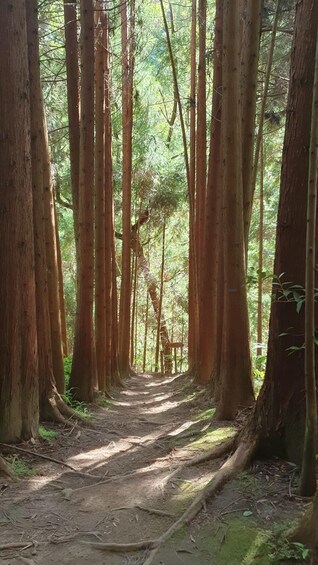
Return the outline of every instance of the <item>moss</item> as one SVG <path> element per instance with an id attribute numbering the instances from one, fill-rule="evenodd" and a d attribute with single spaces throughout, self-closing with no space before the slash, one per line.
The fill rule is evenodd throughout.
<path id="1" fill-rule="evenodd" d="M 14 474 L 15 475 L 19 477 L 26 477 L 34 475 L 36 472 L 34 468 L 30 467 L 26 464 L 20 459 L 16 456 L 11 457 L 13 458 L 7 460 L 9 466 L 11 470 Z"/>
<path id="2" fill-rule="evenodd" d="M 97 406 L 103 407 L 107 407 L 110 406 L 114 404 L 114 402 L 112 399 L 106 398 L 106 397 L 102 395 L 98 395 L 96 398 L 95 403 Z"/>
<path id="3" fill-rule="evenodd" d="M 194 421 L 211 421 L 215 413 L 215 408 L 208 408 L 208 409 L 201 411 L 194 417 Z"/>
<path id="4" fill-rule="evenodd" d="M 235 434 L 235 429 L 231 427 L 227 427 L 223 428 L 218 428 L 214 430 L 209 430 L 205 432 L 198 438 L 190 443 L 189 444 L 190 449 L 202 449 L 204 450 L 211 449 L 214 445 L 223 441 Z"/>
<path id="5" fill-rule="evenodd" d="M 39 428 L 39 435 L 42 439 L 50 444 L 52 444 L 54 439 L 58 436 L 58 432 L 57 432 L 54 430 L 45 428 L 43 425 L 40 425 Z"/>

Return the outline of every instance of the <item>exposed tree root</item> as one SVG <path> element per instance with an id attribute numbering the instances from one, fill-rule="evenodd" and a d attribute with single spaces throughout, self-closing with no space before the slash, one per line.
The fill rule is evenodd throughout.
<path id="1" fill-rule="evenodd" d="M 95 426 L 83 416 L 70 407 L 66 403 L 58 392 L 54 386 L 50 394 L 47 394 L 42 402 L 41 411 L 41 416 L 44 420 L 53 422 L 60 423 L 67 426 L 72 426 L 74 421 L 75 420 L 81 423 L 90 428 L 94 428 Z"/>
<path id="2" fill-rule="evenodd" d="M 138 505 L 120 507 L 112 509 L 112 512 L 116 511 L 133 509 L 136 508 L 149 513 L 156 515 L 168 517 L 172 517 L 175 515 L 171 513 L 163 510 L 147 507 L 137 504 Z"/>
<path id="3" fill-rule="evenodd" d="M 0 473 L 1 473 L 13 480 L 16 480 L 16 477 L 10 468 L 2 457 L 0 457 Z"/>
<path id="4" fill-rule="evenodd" d="M 133 552 L 142 550 L 147 549 L 152 549 L 157 548 L 158 539 L 142 541 L 139 542 L 125 544 L 109 543 L 87 542 L 81 542 L 94 548 L 106 551 L 115 552 L 113 553 Z"/>
<path id="5" fill-rule="evenodd" d="M 256 439 L 249 439 L 241 442 L 234 453 L 221 467 L 214 477 L 194 499 L 190 505 L 180 518 L 171 525 L 169 529 L 158 538 L 154 540 L 147 540 L 135 543 L 129 544 L 95 543 L 89 543 L 90 546 L 104 551 L 121 552 L 125 551 L 130 552 L 148 549 L 152 550 L 144 565 L 150 565 L 161 546 L 164 543 L 177 531 L 183 526 L 191 522 L 205 505 L 208 500 L 212 497 L 231 479 L 238 473 L 247 467 L 255 451 L 257 443 Z M 208 454 L 201 456 L 201 462 L 208 459 L 205 458 Z M 234 446 L 235 437 L 232 440 Z"/>
<path id="6" fill-rule="evenodd" d="M 25 541 L 25 542 L 12 543 L 4 544 L 0 545 L 0 551 L 8 550 L 13 549 L 26 549 L 32 547 L 34 544 L 34 542 L 29 542 Z"/>
<path id="7" fill-rule="evenodd" d="M 29 450 L 12 445 L 4 443 L 0 443 L 0 446 L 11 449 L 11 450 L 20 452 L 49 461 L 65 467 L 69 469 L 79 475 L 85 477 L 96 479 L 100 479 L 100 476 L 84 472 L 78 470 L 71 465 L 67 463 L 62 461 L 31 450 Z"/>
<path id="8" fill-rule="evenodd" d="M 190 460 L 185 462 L 179 466 L 166 477 L 165 482 L 169 481 L 176 475 L 180 473 L 183 469 L 198 465 L 198 464 L 217 459 L 228 453 L 235 447 L 237 439 L 237 435 L 217 445 L 207 452 L 199 455 Z"/>
<path id="9" fill-rule="evenodd" d="M 300 521 L 297 527 L 290 531 L 287 535 L 288 540 L 294 542 L 300 542 L 305 544 L 309 546 L 318 546 L 318 494 L 316 494 L 313 504 L 310 507 L 306 512 Z"/>

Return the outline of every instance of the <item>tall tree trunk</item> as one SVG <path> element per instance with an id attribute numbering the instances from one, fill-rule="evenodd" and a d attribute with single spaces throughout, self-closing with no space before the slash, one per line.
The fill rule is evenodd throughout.
<path id="1" fill-rule="evenodd" d="M 132 165 L 132 139 L 133 117 L 133 83 L 134 61 L 134 16 L 133 12 L 134 8 L 134 0 L 131 0 L 130 5 L 132 13 L 129 15 L 127 1 L 122 1 L 121 6 L 122 59 L 122 117 L 123 157 L 122 186 L 123 202 L 122 231 L 123 235 L 122 246 L 122 276 L 120 294 L 119 329 L 119 368 L 121 377 L 127 377 L 129 373 L 130 316 L 131 282 L 131 191 Z"/>
<path id="2" fill-rule="evenodd" d="M 300 491 L 303 496 L 312 496 L 315 492 L 317 487 L 316 482 L 317 423 L 317 402 L 316 379 L 315 334 L 315 306 L 316 294 L 315 283 L 316 267 L 317 205 L 317 177 L 318 155 L 318 34 L 316 40 L 316 56 L 311 125 L 308 184 L 307 211 L 306 250 L 305 291 L 305 378 L 306 402 L 306 426 L 300 486 Z"/>
<path id="3" fill-rule="evenodd" d="M 261 25 L 262 0 L 247 0 L 243 18 L 241 68 L 241 84 L 242 104 L 241 108 L 242 128 L 242 173 L 244 208 L 244 223 L 246 252 L 247 254 L 248 236 L 254 189 L 253 182 L 254 150 L 255 124 L 257 93 L 258 66 L 259 56 Z"/>
<path id="4" fill-rule="evenodd" d="M 197 157 L 196 161 L 197 167 L 196 190 L 196 237 L 198 280 L 198 291 L 200 288 L 201 282 L 203 245 L 204 229 L 204 219 L 206 196 L 207 165 L 206 148 L 207 143 L 206 136 L 206 27 L 207 5 L 206 0 L 199 0 L 198 20 L 199 26 L 199 50 L 198 73 L 197 113 L 197 142 L 196 151 Z"/>
<path id="5" fill-rule="evenodd" d="M 0 75 L 6 79 L 0 82 L 0 112 L 1 134 L 0 169 L 0 268 L 2 275 L 0 281 L 0 333 L 1 337 L 0 350 L 0 441 L 10 442 L 29 438 L 36 435 L 38 426 L 38 365 L 34 263 L 34 248 L 30 124 L 29 78 L 25 2 L 20 0 L 3 0 L 0 4 Z"/>
<path id="6" fill-rule="evenodd" d="M 72 369 L 71 372 L 70 385 L 77 399 L 88 402 L 92 400 L 96 378 L 94 350 L 93 314 L 94 278 L 94 219 L 93 196 L 94 160 L 94 13 L 92 0 L 81 0 L 80 6 L 81 32 L 81 103 L 80 148 L 79 208 L 79 272 L 77 290 L 77 306 Z"/>
<path id="7" fill-rule="evenodd" d="M 283 154 L 281 183 L 276 240 L 274 294 L 276 298 L 272 301 L 269 332 L 268 357 L 264 383 L 257 401 L 250 429 L 259 436 L 259 448 L 261 452 L 285 456 L 290 460 L 300 462 L 302 458 L 305 422 L 304 359 L 303 343 L 304 339 L 304 307 L 298 313 L 295 301 L 284 301 L 282 290 L 288 291 L 288 287 L 279 285 L 291 280 L 292 285 L 305 286 L 305 267 L 306 221 L 308 185 L 308 171 L 311 119 L 311 113 L 303 110 L 312 107 L 316 42 L 318 23 L 318 3 L 314 0 L 304 0 L 297 4 L 291 62 L 290 84 L 287 107 L 287 118 Z M 291 355 L 290 347 L 297 348 Z"/>
<path id="8" fill-rule="evenodd" d="M 240 115 L 241 117 L 240 96 L 240 76 L 239 57 L 240 53 L 239 16 L 238 3 L 234 9 L 231 0 L 225 0 L 224 5 L 223 36 L 223 83 L 222 106 L 222 140 L 221 149 L 222 153 L 223 201 L 224 279 L 224 304 L 220 377 L 220 397 L 216 415 L 221 419 L 230 419 L 234 418 L 240 406 L 249 406 L 253 401 L 253 390 L 251 376 L 251 366 L 245 268 L 245 248 L 243 216 L 243 194 Z"/>
<path id="9" fill-rule="evenodd" d="M 95 330 L 96 352 L 96 367 L 99 390 L 105 392 L 107 388 L 106 381 L 106 266 L 105 262 L 106 256 L 106 243 L 105 188 L 105 120 L 104 112 L 105 100 L 105 55 L 106 45 L 104 45 L 104 32 L 103 27 L 105 20 L 102 10 L 104 4 L 99 0 L 96 4 L 96 13 L 95 42 L 96 46 L 95 55 L 95 128 L 96 135 L 95 140 Z"/>
<path id="10" fill-rule="evenodd" d="M 62 344 L 63 354 L 65 358 L 69 354 L 68 349 L 67 330 L 66 323 L 66 314 L 65 303 L 64 288 L 63 271 L 61 250 L 59 234 L 58 225 L 58 221 L 55 200 L 54 201 L 54 215 L 56 230 L 55 229 L 56 238 L 57 260 L 58 275 L 59 301 L 60 308 L 61 328 Z"/>
<path id="11" fill-rule="evenodd" d="M 222 98 L 222 53 L 223 21 L 223 0 L 217 0 L 216 7 L 214 50 L 214 67 L 212 112 L 210 146 L 208 169 L 206 204 L 205 212 L 202 268 L 200 294 L 200 332 L 197 381 L 201 384 L 206 384 L 211 381 L 212 373 L 216 374 L 215 368 L 218 364 L 217 357 L 219 349 L 216 345 L 217 329 L 221 327 L 217 323 L 217 312 L 221 303 L 217 300 L 218 274 L 224 272 L 218 260 L 218 250 L 221 246 L 217 244 L 222 232 L 220 217 L 221 213 L 221 167 L 220 156 L 221 134 Z"/>
<path id="12" fill-rule="evenodd" d="M 196 170 L 196 78 L 197 74 L 196 69 L 196 27 L 197 5 L 196 0 L 192 0 L 191 37 L 190 68 L 190 145 L 189 172 L 189 190 L 191 194 L 191 200 L 195 202 Z M 194 262 L 195 256 L 193 252 L 194 248 L 191 242 L 194 241 L 195 231 L 196 227 L 194 214 L 189 213 L 189 274 L 188 305 L 189 318 L 188 341 L 188 350 L 189 366 L 192 370 L 196 363 L 195 344 L 196 340 L 195 333 L 195 313 L 196 303 L 195 286 L 194 282 L 195 278 L 195 273 Z"/>
<path id="13" fill-rule="evenodd" d="M 263 254 L 264 220 L 264 144 L 262 139 L 260 154 L 259 179 L 259 222 L 258 239 L 259 237 L 258 246 L 258 293 L 257 316 L 257 355 L 262 356 L 263 330 L 263 278 L 262 274 L 263 270 Z"/>
<path id="14" fill-rule="evenodd" d="M 143 369 L 143 373 L 145 373 L 146 367 L 147 358 L 148 332 L 148 328 L 149 308 L 149 295 L 147 291 L 146 305 L 145 316 L 145 324 L 144 337 L 143 358 L 143 366 L 142 364 Z"/>
<path id="15" fill-rule="evenodd" d="M 39 384 L 40 396 L 40 413 L 43 418 L 51 419 L 53 415 L 49 401 L 51 395 L 50 386 L 55 387 L 51 340 L 49 301 L 46 253 L 46 243 L 45 224 L 43 220 L 45 216 L 43 167 L 44 163 L 43 156 L 43 147 L 45 143 L 44 128 L 44 112 L 41 88 L 40 77 L 37 11 L 37 0 L 27 0 L 27 24 L 30 94 L 31 122 L 31 147 L 32 169 L 34 237 L 35 259 L 36 304 L 37 324 L 38 356 L 38 366 L 40 378 Z"/>
<path id="16" fill-rule="evenodd" d="M 162 245 L 162 250 L 161 269 L 160 278 L 159 301 L 158 312 L 157 335 L 156 345 L 155 360 L 155 371 L 158 371 L 159 364 L 160 344 L 161 325 L 162 315 L 163 296 L 164 280 L 165 256 L 165 246 L 166 226 L 165 219 L 163 224 Z M 166 359 L 167 355 L 171 356 L 171 349 L 164 352 L 164 359 Z M 166 367 L 164 367 L 164 372 L 168 373 Z"/>
<path id="17" fill-rule="evenodd" d="M 272 30 L 271 39 L 266 68 L 263 92 L 260 106 L 258 130 L 256 138 L 254 161 L 252 164 L 249 146 L 251 140 L 249 134 L 253 135 L 253 128 L 251 119 L 248 124 L 243 122 L 243 126 L 246 136 L 245 142 L 247 149 L 243 152 L 247 158 L 243 164 L 244 200 L 244 221 L 245 237 L 246 255 L 248 248 L 248 235 L 250 226 L 253 200 L 256 184 L 259 157 L 263 133 L 263 127 L 265 116 L 265 112 L 271 74 L 276 37 L 281 9 L 281 0 L 277 0 L 276 9 Z M 245 99 L 246 103 L 253 103 L 246 95 Z M 246 110 L 248 116 L 248 106 L 243 109 L 242 116 Z M 250 61 L 250 65 L 253 66 L 253 61 Z M 256 121 L 254 117 L 253 123 Z M 256 95 L 256 90 L 254 94 Z"/>
<path id="18" fill-rule="evenodd" d="M 118 381 L 118 330 L 116 264 L 114 225 L 113 179 L 112 154 L 111 102 L 110 91 L 111 84 L 110 61 L 109 18 L 107 11 L 105 11 L 103 29 L 104 34 L 105 58 L 105 282 L 106 294 L 105 298 L 106 318 L 106 379 L 108 388 L 114 382 Z"/>
<path id="19" fill-rule="evenodd" d="M 168 374 L 172 374 L 173 365 L 172 367 L 171 348 L 170 341 L 166 322 L 164 317 L 161 312 L 161 317 L 159 316 L 160 298 L 158 297 L 157 286 L 156 282 L 150 271 L 148 263 L 144 254 L 143 248 L 138 237 L 134 242 L 133 246 L 138 260 L 138 266 L 145 280 L 150 299 L 153 307 L 158 325 L 160 321 L 160 338 L 164 355 L 164 360 L 165 370 Z M 156 350 L 156 344 L 155 346 L 155 352 Z"/>
<path id="20" fill-rule="evenodd" d="M 64 0 L 65 43 L 66 57 L 67 95 L 68 109 L 69 136 L 70 156 L 70 165 L 74 227 L 77 265 L 79 261 L 79 173 L 80 133 L 79 110 L 79 82 L 77 24 L 77 0 Z"/>
<path id="21" fill-rule="evenodd" d="M 42 149 L 44 194 L 44 216 L 45 226 L 46 256 L 48 287 L 51 339 L 53 370 L 56 387 L 59 393 L 63 394 L 65 389 L 62 338 L 61 315 L 59 288 L 57 249 L 56 243 L 57 239 L 55 217 L 55 209 L 51 169 L 51 165 L 48 142 L 48 136 L 45 116 L 43 110 L 43 142 Z"/>
<path id="22" fill-rule="evenodd" d="M 137 316 L 136 314 L 137 300 L 137 260 L 134 255 L 133 262 L 133 267 L 132 272 L 133 276 L 132 287 L 132 304 L 131 311 L 132 309 L 131 329 L 130 340 L 131 338 L 130 351 L 130 364 L 133 368 L 135 357 L 135 324 Z"/>

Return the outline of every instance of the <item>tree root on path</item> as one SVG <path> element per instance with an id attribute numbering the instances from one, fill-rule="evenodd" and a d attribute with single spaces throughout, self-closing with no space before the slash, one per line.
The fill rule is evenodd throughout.
<path id="1" fill-rule="evenodd" d="M 90 428 L 94 428 L 95 426 L 83 416 L 70 407 L 66 403 L 58 392 L 54 391 L 52 395 L 47 399 L 48 409 L 49 410 L 51 419 L 56 422 L 68 425 L 72 425 L 73 423 L 69 422 L 69 419 L 76 420 L 81 423 Z"/>
<path id="2" fill-rule="evenodd" d="M 235 447 L 237 439 L 237 435 L 217 445 L 207 452 L 199 455 L 187 461 L 180 465 L 168 475 L 165 479 L 166 482 L 170 481 L 174 476 L 178 474 L 185 469 L 208 461 L 217 459 L 224 455 L 228 453 Z"/>
<path id="3" fill-rule="evenodd" d="M 174 517 L 174 514 L 171 513 L 166 511 L 154 508 L 144 506 L 137 504 L 135 504 L 137 505 L 120 507 L 112 509 L 112 512 L 116 511 L 125 510 L 131 510 L 135 508 L 139 509 L 146 512 L 156 515 L 168 517 Z"/>
<path id="4" fill-rule="evenodd" d="M 8 465 L 2 457 L 0 455 L 0 473 L 4 474 L 6 476 L 15 481 L 16 479 L 16 477 L 14 473 L 13 473 Z"/>
<path id="5" fill-rule="evenodd" d="M 190 523 L 204 507 L 207 501 L 213 497 L 230 480 L 238 473 L 247 467 L 255 452 L 257 440 L 252 438 L 246 440 L 241 442 L 232 456 L 223 464 L 214 477 L 195 498 L 179 519 L 174 522 L 160 537 L 154 540 L 147 540 L 129 544 L 95 543 L 87 543 L 92 547 L 105 551 L 120 552 L 132 552 L 147 549 L 152 551 L 143 565 L 150 565 L 162 545 L 177 531 L 183 526 Z M 226 442 L 228 450 L 234 445 L 236 438 L 232 438 L 232 443 Z M 196 458 L 196 460 L 205 461 L 208 453 Z M 212 454 L 211 451 L 209 454 L 211 459 Z"/>
<path id="6" fill-rule="evenodd" d="M 100 479 L 103 477 L 78 470 L 71 465 L 65 462 L 31 450 L 29 450 L 12 445 L 4 443 L 0 443 L 0 446 L 10 449 L 14 451 L 17 451 L 52 462 L 65 467 L 69 469 L 75 473 L 81 476 L 96 479 Z M 0 463 L 1 465 L 1 458 Z M 0 469 L 1 471 L 1 466 Z"/>
<path id="7" fill-rule="evenodd" d="M 34 542 L 29 542 L 25 541 L 27 542 L 20 542 L 14 543 L 16 542 L 5 544 L 0 545 L 0 551 L 4 551 L 14 549 L 27 549 L 33 546 L 34 544 Z"/>

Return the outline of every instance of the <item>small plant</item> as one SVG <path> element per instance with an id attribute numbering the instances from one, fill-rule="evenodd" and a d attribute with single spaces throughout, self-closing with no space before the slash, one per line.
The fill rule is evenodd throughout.
<path id="1" fill-rule="evenodd" d="M 50 444 L 52 444 L 54 439 L 58 436 L 58 432 L 46 428 L 42 425 L 40 425 L 39 428 L 39 436 L 45 441 Z"/>
<path id="2" fill-rule="evenodd" d="M 66 389 L 68 389 L 70 380 L 71 369 L 72 365 L 72 356 L 66 356 L 68 357 L 64 357 L 64 367 L 65 381 L 65 385 Z"/>
<path id="3" fill-rule="evenodd" d="M 83 416 L 88 419 L 92 418 L 92 416 L 88 409 L 88 408 L 85 402 L 78 401 L 73 399 L 72 393 L 72 389 L 67 389 L 65 393 L 66 394 L 61 395 L 64 402 L 68 405 L 76 412 L 81 416 L 83 417 Z"/>
<path id="4" fill-rule="evenodd" d="M 290 560 L 294 560 L 302 562 L 306 562 L 309 556 L 310 552 L 308 548 L 304 544 L 297 542 L 290 542 L 282 537 L 275 540 L 276 544 L 273 540 L 270 544 L 270 557 L 273 561 L 275 563 L 282 561 Z"/>
<path id="5" fill-rule="evenodd" d="M 35 469 L 25 464 L 19 457 L 15 455 L 10 459 L 12 460 L 8 459 L 8 464 L 14 475 L 15 475 L 19 477 L 26 477 L 31 476 L 35 474 Z"/>
<path id="6" fill-rule="evenodd" d="M 258 393 L 263 383 L 265 374 L 266 362 L 266 355 L 259 355 L 255 358 L 253 370 L 254 376 L 254 383 L 257 394 Z"/>
<path id="7" fill-rule="evenodd" d="M 113 405 L 113 400 L 102 395 L 98 395 L 95 402 L 96 404 L 97 405 L 101 407 L 107 407 Z"/>

